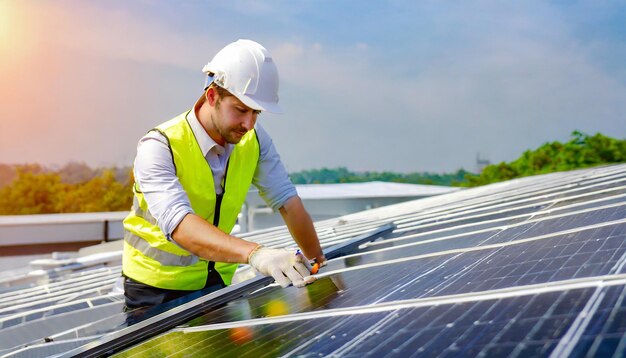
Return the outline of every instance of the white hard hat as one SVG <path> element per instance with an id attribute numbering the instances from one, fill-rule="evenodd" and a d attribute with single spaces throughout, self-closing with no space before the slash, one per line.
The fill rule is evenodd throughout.
<path id="1" fill-rule="evenodd" d="M 219 86 L 227 90 L 247 106 L 253 109 L 275 113 L 283 113 L 282 109 L 278 104 L 278 93 L 279 81 L 277 68 L 272 59 L 268 50 L 258 43 L 251 40 L 239 40 L 229 44 L 217 53 L 214 57 L 203 69 L 206 74 L 214 76 L 207 79 L 207 87 L 211 80 Z"/>

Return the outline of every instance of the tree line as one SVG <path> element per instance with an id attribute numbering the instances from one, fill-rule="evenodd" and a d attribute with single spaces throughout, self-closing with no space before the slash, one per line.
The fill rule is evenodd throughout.
<path id="1" fill-rule="evenodd" d="M 98 168 L 94 169 L 83 163 L 70 163 L 60 168 L 52 169 L 36 164 L 14 165 L 0 164 L 0 215 L 117 211 L 129 210 L 132 203 L 132 186 L 134 181 L 131 168 L 127 167 Z M 405 183 L 472 187 L 520 177 L 608 164 L 626 162 L 626 141 L 609 137 L 599 133 L 592 136 L 576 131 L 571 134 L 570 140 L 564 143 L 558 141 L 546 143 L 534 150 L 527 150 L 517 160 L 486 166 L 480 174 L 474 174 L 461 169 L 453 173 L 444 174 L 415 172 L 406 174 L 383 171 L 354 172 L 344 167 L 331 169 L 326 168 L 301 171 L 289 174 L 294 184 L 316 184 L 379 181 Z"/>
<path id="2" fill-rule="evenodd" d="M 472 187 L 508 180 L 520 177 L 557 172 L 602 165 L 626 162 L 626 141 L 609 137 L 599 133 L 592 136 L 575 130 L 571 135 L 568 142 L 562 143 L 557 141 L 546 143 L 534 150 L 527 150 L 517 159 L 508 163 L 503 162 L 485 167 L 479 175 L 467 174 L 462 185 Z"/>
<path id="3" fill-rule="evenodd" d="M 344 167 L 340 167 L 335 169 L 324 168 L 320 169 L 306 170 L 289 174 L 293 184 L 318 184 L 341 183 L 367 182 L 376 181 L 433 185 L 460 186 L 469 172 L 461 169 L 454 173 L 441 174 L 416 172 L 407 174 L 390 172 L 386 171 L 380 172 L 375 171 L 355 172 L 351 171 Z"/>

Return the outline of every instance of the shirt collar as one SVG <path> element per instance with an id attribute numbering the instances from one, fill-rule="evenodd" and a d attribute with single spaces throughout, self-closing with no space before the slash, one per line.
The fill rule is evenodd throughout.
<path id="1" fill-rule="evenodd" d="M 213 150 L 219 155 L 221 155 L 232 150 L 232 144 L 226 142 L 226 147 L 224 147 L 215 142 L 208 134 L 197 118 L 195 114 L 193 108 L 187 115 L 187 119 L 199 145 L 203 155 L 205 158 L 209 151 Z"/>

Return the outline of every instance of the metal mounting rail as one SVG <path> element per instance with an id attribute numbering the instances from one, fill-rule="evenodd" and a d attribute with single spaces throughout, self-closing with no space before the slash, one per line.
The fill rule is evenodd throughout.
<path id="1" fill-rule="evenodd" d="M 57 357 L 98 357 L 111 355 L 160 333 L 167 331 L 196 317 L 209 310 L 216 308 L 233 300 L 237 299 L 272 283 L 274 278 L 266 276 L 258 276 L 252 279 L 213 292 L 207 293 L 200 290 L 189 295 L 148 309 L 142 317 L 149 317 L 127 327 L 104 336 L 83 346 L 64 353 Z M 365 233 L 343 243 L 327 248 L 324 252 L 327 259 L 333 259 L 352 252 L 361 244 L 372 241 L 392 231 L 396 226 L 392 223 L 388 223 L 369 232 Z"/>

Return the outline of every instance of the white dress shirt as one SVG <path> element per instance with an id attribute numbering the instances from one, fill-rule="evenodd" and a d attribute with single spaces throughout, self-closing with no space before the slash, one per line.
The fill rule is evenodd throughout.
<path id="1" fill-rule="evenodd" d="M 171 240 L 171 234 L 187 213 L 193 213 L 188 197 L 176 175 L 172 157 L 166 138 L 157 131 L 151 131 L 139 140 L 134 166 L 134 172 L 135 180 L 143 194 L 148 206 L 149 211 L 156 220 L 159 227 L 166 237 Z M 296 190 L 290 180 L 270 137 L 264 129 L 257 123 L 255 127 L 260 147 L 260 158 L 253 179 L 253 183 L 257 188 L 261 196 L 272 209 L 276 210 L 283 206 L 286 201 L 297 194 Z M 212 171 L 216 194 L 221 193 L 225 168 L 234 145 L 227 143 L 225 147 L 219 145 L 209 136 L 191 110 L 186 117 L 202 151 Z"/>

